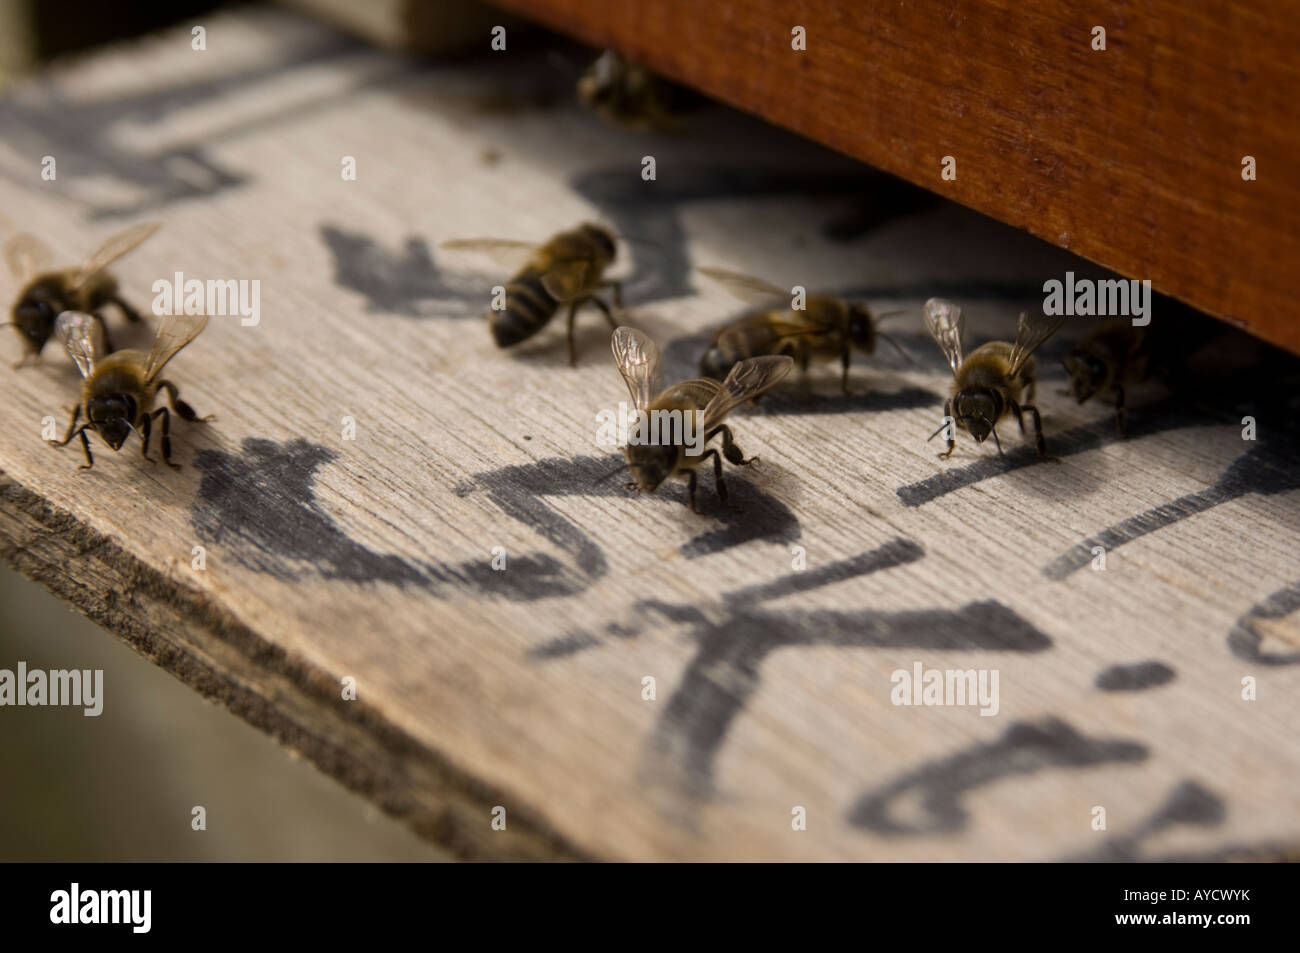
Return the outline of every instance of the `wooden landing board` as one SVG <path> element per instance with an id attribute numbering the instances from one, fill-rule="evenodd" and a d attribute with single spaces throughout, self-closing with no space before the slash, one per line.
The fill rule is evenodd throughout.
<path id="1" fill-rule="evenodd" d="M 1070 0 L 910 0 L 806 0 L 798 4 L 729 0 L 702 4 L 691 0 L 495 0 L 499 5 L 598 46 L 613 46 L 696 88 L 1132 277 L 1152 280 L 1156 288 L 1300 354 L 1300 326 L 1292 306 L 1300 242 L 1300 130 L 1294 105 L 1300 93 L 1300 16 L 1291 0 L 1181 2 L 1177 0 L 1118 0 L 1082 5 Z"/>
<path id="2" fill-rule="evenodd" d="M 673 137 L 617 131 L 544 91 L 556 78 L 541 51 L 428 67 L 359 46 L 291 13 L 252 9 L 207 21 L 208 51 L 193 53 L 187 28 L 68 65 L 0 100 L 0 227 L 34 229 L 71 261 L 127 222 L 161 219 L 165 228 L 116 270 L 126 292 L 148 308 L 153 281 L 173 277 L 260 280 L 260 322 L 218 316 L 168 373 L 213 425 L 173 427 L 176 473 L 97 443 L 95 469 L 79 472 L 80 451 L 45 446 L 41 428 L 75 401 L 76 371 L 52 348 L 40 367 L 0 374 L 0 542 L 6 558 L 163 666 L 462 856 L 482 858 L 722 859 L 1096 859 L 1280 856 L 1300 845 L 1300 650 L 1296 409 L 1275 385 L 1297 370 L 1286 362 L 1236 375 L 1259 347 L 1243 337 L 1212 349 L 1214 375 L 1180 398 L 1151 383 L 1130 395 L 1131 439 L 1116 441 L 1110 409 L 1057 396 L 1074 324 L 1042 351 L 1041 407 L 1055 464 L 1037 465 L 1012 426 L 1001 429 L 1009 460 L 965 439 L 948 462 L 934 457 L 948 371 L 920 327 L 920 303 L 936 293 L 964 303 L 976 339 L 1006 332 L 1049 277 L 1103 275 L 1063 252 L 956 206 L 927 203 L 849 162 L 725 109 L 705 110 Z M 652 243 L 621 248 L 618 271 L 637 322 L 660 342 L 671 376 L 688 376 L 710 329 L 744 308 L 691 269 L 709 264 L 854 296 L 898 316 L 888 326 L 916 363 L 888 350 L 854 362 L 852 397 L 841 398 L 834 366 L 734 417 L 737 442 L 761 462 L 728 478 L 740 513 L 721 509 L 705 476 L 700 517 L 686 510 L 682 485 L 640 499 L 606 477 L 620 457 L 596 442 L 596 413 L 626 400 L 598 314 L 580 315 L 579 368 L 568 369 L 558 326 L 509 354 L 495 349 L 480 317 L 501 274 L 490 262 L 437 249 L 440 240 L 483 235 L 537 239 L 588 218 Z M 892 703 L 896 671 L 996 670 L 998 711 Z M 58 179 L 41 181 L 43 155 L 56 156 Z M 1153 322 L 1187 320 L 1160 301 Z M 1243 441 L 1242 416 L 1255 417 L 1258 439 Z M 340 176 L 344 156 L 356 158 L 356 181 Z M 1093 570 L 1094 545 L 1106 547 L 1106 571 Z M 656 180 L 642 180 L 644 156 L 656 157 Z"/>

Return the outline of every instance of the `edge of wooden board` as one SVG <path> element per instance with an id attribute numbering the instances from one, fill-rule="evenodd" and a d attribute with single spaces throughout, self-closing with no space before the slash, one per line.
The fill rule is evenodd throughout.
<path id="1" fill-rule="evenodd" d="M 526 808 L 511 808 L 509 833 L 490 830 L 490 805 L 502 802 L 505 795 L 454 766 L 437 751 L 425 748 L 361 701 L 342 702 L 333 676 L 291 657 L 219 607 L 206 594 L 181 585 L 133 556 L 109 539 L 0 470 L 0 557 L 182 682 L 312 762 L 318 769 L 375 803 L 423 837 L 463 860 L 596 860 Z"/>

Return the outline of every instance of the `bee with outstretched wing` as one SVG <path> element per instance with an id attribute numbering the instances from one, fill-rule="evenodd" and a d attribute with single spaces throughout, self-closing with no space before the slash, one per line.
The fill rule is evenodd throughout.
<path id="1" fill-rule="evenodd" d="M 522 261 L 522 267 L 504 286 L 504 309 L 488 311 L 489 327 L 496 345 L 505 349 L 537 334 L 554 316 L 562 305 L 567 305 L 567 346 L 570 366 L 575 364 L 574 326 L 577 310 L 588 301 L 599 308 L 612 328 L 617 326 L 611 308 L 597 293 L 604 287 L 612 288 L 615 309 L 622 309 L 621 286 L 617 281 L 606 280 L 603 275 L 617 254 L 613 236 L 604 227 L 587 223 L 572 230 L 560 233 L 539 245 L 505 239 L 460 239 L 440 243 L 443 249 L 483 252 L 499 260 Z"/>
<path id="2" fill-rule="evenodd" d="M 155 223 L 134 225 L 108 238 L 79 267 L 60 270 L 51 268 L 53 256 L 48 247 L 35 236 L 24 234 L 15 235 L 4 245 L 3 256 L 12 275 L 23 285 L 13 306 L 10 324 L 15 328 L 23 344 L 24 353 L 16 368 L 37 358 L 54 331 L 57 316 L 65 311 L 83 312 L 102 322 L 102 309 L 113 303 L 132 323 L 140 320 L 140 314 L 120 296 L 116 280 L 106 270 L 109 265 L 141 244 L 161 226 Z"/>
<path id="3" fill-rule="evenodd" d="M 879 321 L 866 306 L 829 295 L 808 295 L 802 308 L 772 306 L 789 295 L 786 291 L 762 279 L 725 269 L 704 267 L 699 271 L 723 285 L 739 299 L 767 307 L 747 314 L 717 331 L 700 364 L 701 374 L 721 381 L 740 360 L 765 355 L 789 355 L 806 373 L 810 360 L 838 358 L 842 368 L 841 385 L 847 395 L 851 352 L 855 349 L 869 355 L 874 353 L 877 337 L 887 340 L 906 357 L 906 353 L 877 329 Z"/>
<path id="4" fill-rule="evenodd" d="M 148 454 L 153 421 L 160 420 L 163 462 L 175 469 L 179 466 L 171 462 L 170 417 L 168 407 L 153 407 L 159 389 L 166 392 L 171 409 L 188 422 L 208 422 L 212 417 L 199 418 L 191 406 L 179 398 L 176 384 L 159 376 L 168 362 L 203 330 L 208 320 L 206 315 L 177 315 L 165 317 L 150 351 L 124 350 L 111 353 L 105 352 L 102 324 L 96 316 L 85 312 L 65 311 L 56 318 L 56 332 L 84 378 L 80 398 L 63 440 L 50 442 L 61 447 L 80 436 L 86 460 L 82 470 L 94 466 L 87 430 L 97 433 L 116 452 L 132 432 L 141 435 L 143 457 L 155 462 Z M 80 427 L 76 426 L 84 413 L 87 422 Z"/>
<path id="5" fill-rule="evenodd" d="M 1064 318 L 1021 313 L 1015 342 L 993 341 L 982 345 L 967 355 L 963 355 L 964 320 L 960 308 L 948 301 L 932 297 L 924 306 L 925 324 L 954 372 L 950 396 L 945 403 L 945 423 L 929 439 L 947 430 L 947 450 L 939 455 L 942 459 L 950 456 L 955 448 L 955 438 L 948 421 L 970 433 L 979 444 L 992 435 L 1001 456 L 1002 450 L 995 426 L 1005 415 L 1013 415 L 1025 433 L 1024 413 L 1029 412 L 1033 417 L 1037 452 L 1040 458 L 1048 459 L 1041 427 L 1041 416 L 1035 404 L 1035 366 L 1032 355 L 1037 348 L 1059 328 Z"/>
<path id="6" fill-rule="evenodd" d="M 741 361 L 733 367 L 723 382 L 702 378 L 683 381 L 659 391 L 659 352 L 647 335 L 628 327 L 617 328 L 612 337 L 614 358 L 639 414 L 624 452 L 634 480 L 626 486 L 652 494 L 668 477 L 684 475 L 688 478 L 688 500 L 692 511 L 699 512 L 696 501 L 697 479 L 696 466 L 712 457 L 716 488 L 725 506 L 728 493 L 723 475 L 722 456 L 734 465 L 747 465 L 755 461 L 745 458 L 724 421 L 733 408 L 773 387 L 792 370 L 794 361 L 788 356 L 764 356 Z M 722 439 L 721 454 L 716 447 L 704 449 L 709 440 L 720 434 Z"/>

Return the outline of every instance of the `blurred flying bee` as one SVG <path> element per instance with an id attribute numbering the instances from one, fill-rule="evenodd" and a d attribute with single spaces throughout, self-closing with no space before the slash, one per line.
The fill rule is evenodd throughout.
<path id="1" fill-rule="evenodd" d="M 90 313 L 70 311 L 57 316 L 56 331 L 84 378 L 81 396 L 63 440 L 50 442 L 61 447 L 80 435 L 87 462 L 80 469 L 89 469 L 94 463 L 86 430 L 95 431 L 115 451 L 119 450 L 132 431 L 142 436 L 142 456 L 156 463 L 148 454 L 153 419 L 161 418 L 161 451 L 164 462 L 175 470 L 180 468 L 170 460 L 169 410 L 165 407 L 152 409 L 158 390 L 165 390 L 172 410 L 189 422 L 206 422 L 214 418 L 199 418 L 189 404 L 179 399 L 176 385 L 158 377 L 165 365 L 205 327 L 208 316 L 179 314 L 165 317 L 149 354 L 134 349 L 105 353 L 102 323 Z M 77 425 L 83 411 L 88 421 L 78 429 Z"/>
<path id="2" fill-rule="evenodd" d="M 563 305 L 568 305 L 567 324 L 567 347 L 570 367 L 575 365 L 574 324 L 577 311 L 585 303 L 590 302 L 599 308 L 612 328 L 617 326 L 609 306 L 596 292 L 606 287 L 612 289 L 615 308 L 622 309 L 621 286 L 618 281 L 604 279 L 603 275 L 617 254 L 613 235 L 601 226 L 585 223 L 577 228 L 557 234 L 541 245 L 501 239 L 468 239 L 443 242 L 441 248 L 484 252 L 504 261 L 526 257 L 525 265 L 504 285 L 504 308 L 489 310 L 489 328 L 498 347 L 505 348 L 529 339 L 546 325 Z"/>
<path id="3" fill-rule="evenodd" d="M 960 308 L 948 301 L 932 297 L 924 305 L 925 324 L 940 347 L 954 374 L 951 395 L 945 403 L 945 423 L 929 439 L 947 430 L 947 450 L 938 456 L 945 458 L 951 455 L 956 445 L 951 422 L 967 431 L 981 444 L 992 433 L 1000 455 L 1002 450 L 995 426 L 1004 415 L 1014 414 L 1024 434 L 1024 412 L 1031 412 L 1034 422 L 1037 452 L 1040 458 L 1047 458 L 1039 411 L 1034 404 L 1036 387 L 1032 354 L 1063 323 L 1064 317 L 1020 314 L 1016 342 L 991 341 L 982 345 L 963 358 L 964 318 Z"/>
<path id="4" fill-rule="evenodd" d="M 1125 388 L 1145 381 L 1151 372 L 1151 355 L 1148 336 L 1144 328 L 1135 327 L 1130 318 L 1113 318 L 1101 322 L 1064 358 L 1064 365 L 1070 380 L 1070 392 L 1080 405 L 1096 394 L 1114 392 L 1117 430 L 1121 437 L 1126 436 L 1125 403 Z"/>
<path id="5" fill-rule="evenodd" d="M 738 361 L 761 355 L 789 355 L 805 373 L 811 358 L 826 360 L 838 357 L 842 368 L 842 391 L 847 394 L 851 352 L 854 348 L 868 355 L 874 353 L 877 337 L 884 339 L 908 357 L 897 344 L 878 331 L 877 321 L 865 306 L 832 296 L 813 295 L 806 298 L 804 309 L 787 308 L 751 312 L 716 332 L 709 348 L 700 360 L 701 374 L 721 381 Z M 705 267 L 698 270 L 725 285 L 737 297 L 750 302 L 769 304 L 788 295 L 784 290 L 761 279 L 723 269 Z"/>
<path id="6" fill-rule="evenodd" d="M 615 50 L 605 50 L 580 78 L 577 85 L 578 98 L 587 107 L 605 119 L 616 124 L 633 128 L 662 130 L 671 128 L 675 117 L 696 102 L 692 92 L 660 77 L 641 64 L 628 59 Z"/>
<path id="7" fill-rule="evenodd" d="M 758 458 L 745 459 L 724 419 L 738 405 L 761 394 L 784 378 L 794 366 L 790 356 L 763 356 L 737 362 L 722 383 L 707 379 L 690 379 L 660 390 L 660 359 L 657 347 L 644 333 L 628 327 L 618 327 L 611 340 L 615 362 L 626 383 L 637 411 L 644 412 L 623 451 L 635 481 L 625 485 L 651 494 L 670 476 L 687 475 L 689 506 L 698 513 L 696 502 L 697 476 L 695 467 L 712 456 L 716 488 L 721 502 L 726 505 L 727 491 L 722 471 L 722 455 L 733 465 L 748 465 Z M 721 433 L 722 454 L 715 448 L 703 450 L 707 442 Z M 655 418 L 661 414 L 679 424 L 676 428 L 660 426 Z M 662 440 L 665 429 L 670 437 Z"/>
<path id="8" fill-rule="evenodd" d="M 5 243 L 3 253 L 10 271 L 24 285 L 13 307 L 11 324 L 22 340 L 25 352 L 17 367 L 37 358 L 54 331 L 56 316 L 65 311 L 86 312 L 102 320 L 101 309 L 112 303 L 132 322 L 140 321 L 140 314 L 119 296 L 116 280 L 105 271 L 108 265 L 132 250 L 153 234 L 161 226 L 152 223 L 135 225 L 116 234 L 101 244 L 80 267 L 60 270 L 51 269 L 53 255 L 44 243 L 30 234 L 18 234 Z"/>

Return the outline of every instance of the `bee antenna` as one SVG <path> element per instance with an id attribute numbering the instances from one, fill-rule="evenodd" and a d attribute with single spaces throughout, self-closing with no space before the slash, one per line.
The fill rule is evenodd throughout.
<path id="1" fill-rule="evenodd" d="M 884 333 L 877 330 L 877 334 L 881 339 L 886 341 L 893 347 L 910 363 L 915 366 L 917 362 L 899 343 Z"/>
<path id="2" fill-rule="evenodd" d="M 934 437 L 938 436 L 949 425 L 946 423 L 944 423 L 933 433 L 927 438 L 927 442 L 934 439 Z"/>

